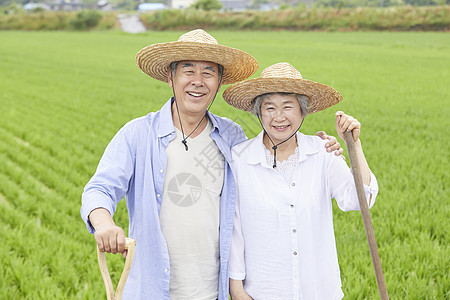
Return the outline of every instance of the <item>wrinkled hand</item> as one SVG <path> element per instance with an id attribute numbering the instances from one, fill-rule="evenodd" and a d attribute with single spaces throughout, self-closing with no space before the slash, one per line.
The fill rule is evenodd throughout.
<path id="1" fill-rule="evenodd" d="M 127 250 L 125 250 L 125 234 L 123 229 L 115 225 L 108 224 L 101 227 L 97 228 L 94 234 L 98 247 L 100 251 L 115 254 L 120 252 L 125 259 L 127 254 Z"/>
<path id="2" fill-rule="evenodd" d="M 336 119 L 336 128 L 337 132 L 341 139 L 345 141 L 344 132 L 345 131 L 352 131 L 353 138 L 354 142 L 358 141 L 360 134 L 361 129 L 361 125 L 359 121 L 351 116 L 347 115 L 343 112 L 339 111 L 335 113 Z"/>
<path id="3" fill-rule="evenodd" d="M 344 149 L 340 148 L 340 144 L 334 136 L 331 136 L 327 135 L 324 131 L 320 131 L 316 133 L 316 136 L 318 136 L 324 140 L 328 140 L 328 144 L 327 142 L 325 146 L 328 153 L 329 152 L 336 151 L 333 153 L 337 156 L 341 155 L 343 154 L 343 150 Z"/>

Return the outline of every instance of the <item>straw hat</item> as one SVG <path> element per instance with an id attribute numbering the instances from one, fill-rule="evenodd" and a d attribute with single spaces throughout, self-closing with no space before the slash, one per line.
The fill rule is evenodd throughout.
<path id="1" fill-rule="evenodd" d="M 323 110 L 331 106 L 336 104 L 342 100 L 341 94 L 334 89 L 328 86 L 308 80 L 304 79 L 298 70 L 288 63 L 277 63 L 263 70 L 261 77 L 247 80 L 233 85 L 227 88 L 223 94 L 223 97 L 227 103 L 239 109 L 251 112 L 251 103 L 256 97 L 263 94 L 279 92 L 301 94 L 308 96 L 309 100 L 309 113 L 312 113 Z"/>
<path id="2" fill-rule="evenodd" d="M 256 72 L 258 65 L 257 60 L 244 51 L 218 44 L 217 40 L 200 28 L 183 34 L 176 42 L 159 43 L 150 45 L 140 50 L 136 56 L 136 62 L 140 69 L 153 78 L 166 82 L 168 82 L 167 73 L 170 63 L 177 61 L 181 61 L 190 60 L 214 62 L 223 66 L 224 70 L 222 81 L 223 84 L 229 84 L 241 81 L 249 77 Z"/>

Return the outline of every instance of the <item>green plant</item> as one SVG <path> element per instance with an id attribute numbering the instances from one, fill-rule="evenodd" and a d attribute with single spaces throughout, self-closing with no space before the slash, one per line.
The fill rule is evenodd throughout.
<path id="1" fill-rule="evenodd" d="M 83 187 L 93 174 L 105 147 L 120 127 L 130 120 L 157 110 L 172 96 L 168 84 L 152 79 L 138 70 L 134 63 L 135 52 L 148 44 L 176 40 L 184 31 L 153 31 L 135 36 L 118 32 L 4 31 L 0 32 L 0 121 L 0 275 L 0 299 L 105 299 L 105 292 L 98 266 L 94 237 L 88 233 L 79 215 Z M 367 158 L 378 181 L 380 192 L 371 213 L 390 299 L 447 299 L 449 290 L 450 249 L 448 191 L 448 137 L 450 108 L 448 104 L 450 67 L 450 34 L 442 32 L 314 32 L 288 31 L 222 31 L 209 32 L 222 44 L 244 50 L 258 59 L 260 70 L 252 77 L 258 77 L 263 68 L 276 62 L 287 61 L 297 68 L 305 78 L 332 86 L 342 93 L 344 100 L 333 108 L 308 116 L 301 131 L 309 135 L 323 129 L 329 134 L 335 134 L 333 115 L 336 109 L 351 114 L 363 123 L 362 140 Z M 334 203 L 334 225 L 344 293 L 347 299 L 375 299 L 379 298 L 360 212 L 342 213 Z M 250 139 L 261 131 L 260 124 L 254 116 L 229 106 L 221 98 L 222 88 L 211 108 L 212 112 L 240 123 Z M 113 282 L 117 283 L 124 260 L 119 256 L 110 255 L 110 269 Z M 126 229 L 128 220 L 124 199 L 114 215 L 115 222 Z M 246 20 L 248 15 L 228 13 L 229 26 L 236 26 Z M 448 11 L 437 7 L 440 11 L 440 18 L 444 18 Z M 307 22 L 311 16 L 307 15 L 301 22 Z M 433 10 L 427 18 L 439 13 Z"/>
<path id="2" fill-rule="evenodd" d="M 213 10 L 217 10 L 221 9 L 223 5 L 222 4 L 220 1 L 216 0 L 198 0 L 191 5 L 191 8 L 198 9 L 207 10 L 205 11 Z"/>
<path id="3" fill-rule="evenodd" d="M 93 10 L 84 10 L 77 13 L 76 16 L 69 21 L 69 24 L 73 29 L 78 30 L 88 30 L 93 28 L 97 26 L 99 23 L 102 16 L 100 12 Z"/>

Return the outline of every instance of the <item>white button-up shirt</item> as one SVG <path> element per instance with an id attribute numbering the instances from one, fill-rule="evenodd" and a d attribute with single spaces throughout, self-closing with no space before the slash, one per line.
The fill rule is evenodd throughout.
<path id="1" fill-rule="evenodd" d="M 267 162 L 261 134 L 255 138 L 235 146 L 232 151 L 233 167 L 238 185 L 238 195 L 232 239 L 230 263 L 230 278 L 244 281 L 244 287 L 247 293 L 256 300 L 265 299 L 302 299 L 306 300 L 321 299 L 331 300 L 343 298 L 334 234 L 331 199 L 335 198 L 340 209 L 344 211 L 359 210 L 359 204 L 352 174 L 343 158 L 327 152 L 324 146 L 326 142 L 317 137 L 296 133 L 300 152 L 296 166 L 290 183 Z M 378 189 L 376 178 L 371 173 L 371 185 L 365 187 L 369 207 L 373 206 Z"/>

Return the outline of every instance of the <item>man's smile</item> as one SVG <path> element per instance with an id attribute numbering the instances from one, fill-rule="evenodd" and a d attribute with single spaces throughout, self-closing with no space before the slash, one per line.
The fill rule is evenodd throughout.
<path id="1" fill-rule="evenodd" d="M 188 95 L 192 97 L 199 98 L 207 94 L 204 93 L 192 92 L 187 92 Z"/>

